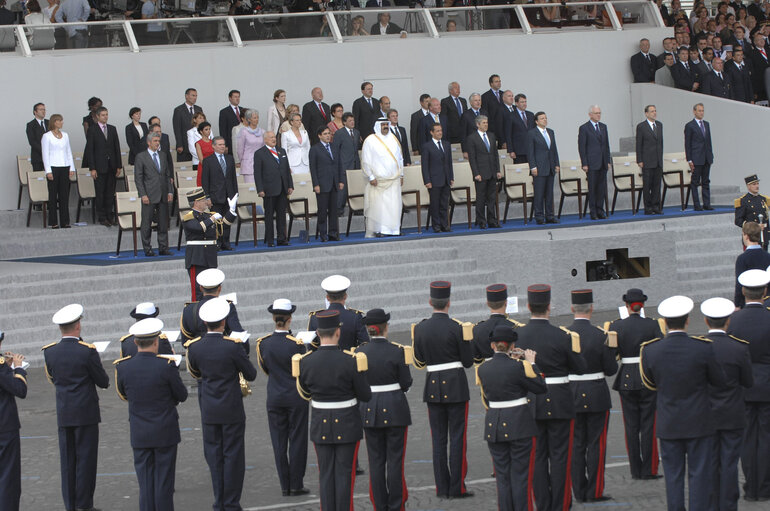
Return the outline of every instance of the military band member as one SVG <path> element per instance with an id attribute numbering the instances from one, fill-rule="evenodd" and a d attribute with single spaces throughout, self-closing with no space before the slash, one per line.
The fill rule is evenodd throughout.
<path id="1" fill-rule="evenodd" d="M 609 341 L 607 332 L 590 324 L 593 308 L 593 295 L 590 289 L 572 291 L 571 298 L 574 321 L 567 329 L 580 335 L 580 351 L 586 362 L 586 371 L 569 375 L 575 406 L 574 447 L 572 461 L 572 483 L 574 497 L 580 502 L 598 502 L 610 500 L 610 496 L 604 494 L 604 477 L 609 417 L 612 406 L 610 392 L 605 377 L 616 374 L 618 367 L 614 351 L 616 344 L 616 334 L 612 334 L 613 342 Z"/>
<path id="2" fill-rule="evenodd" d="M 661 302 L 658 307 L 658 312 L 665 320 L 668 333 L 664 339 L 656 339 L 643 343 L 640 352 L 640 370 L 643 383 L 649 390 L 657 392 L 657 423 L 656 434 L 661 443 L 661 453 L 665 477 L 667 507 L 669 511 L 709 509 L 712 480 L 712 459 L 715 428 L 709 395 L 710 386 L 720 388 L 725 386 L 725 375 L 716 360 L 711 340 L 704 337 L 690 337 L 686 332 L 693 303 L 689 297 L 673 296 Z M 689 506 L 684 505 L 685 472 L 688 476 Z"/>
<path id="3" fill-rule="evenodd" d="M 490 310 L 490 317 L 487 319 L 476 324 L 473 329 L 473 352 L 474 362 L 478 364 L 492 357 L 494 353 L 489 342 L 489 338 L 496 326 L 501 324 L 516 327 L 524 326 L 523 324 L 509 318 L 506 312 L 508 293 L 506 284 L 494 284 L 486 287 L 486 294 L 487 306 Z"/>
<path id="4" fill-rule="evenodd" d="M 277 299 L 267 309 L 272 315 L 275 326 L 274 333 L 258 338 L 256 347 L 259 366 L 268 377 L 266 406 L 269 429 L 275 461 L 282 492 L 284 496 L 298 496 L 310 493 L 303 483 L 307 462 L 308 436 L 308 403 L 297 394 L 296 381 L 292 374 L 292 357 L 297 354 L 302 355 L 306 353 L 307 349 L 304 343 L 291 335 L 292 314 L 297 310 L 289 299 Z"/>
<path id="5" fill-rule="evenodd" d="M 430 304 L 433 309 L 433 315 L 413 326 L 414 364 L 419 369 L 427 368 L 423 397 L 423 401 L 427 404 L 433 450 L 433 465 L 437 497 L 442 498 L 472 497 L 474 493 L 466 489 L 464 480 L 467 472 L 466 441 L 469 393 L 465 369 L 473 366 L 472 339 L 472 324 L 462 322 L 449 316 L 451 284 L 445 281 L 435 281 L 430 284 Z M 447 447 L 449 447 L 449 455 L 447 460 Z"/>
<path id="6" fill-rule="evenodd" d="M 512 326 L 501 324 L 495 327 L 488 339 L 495 355 L 477 367 L 477 383 L 481 388 L 482 401 L 486 409 L 484 436 L 491 454 L 495 470 L 499 511 L 530 510 L 531 483 L 534 471 L 534 444 L 538 429 L 528 402 L 528 393 L 541 394 L 546 392 L 546 384 L 535 363 L 536 353 L 531 350 L 519 350 L 514 357 L 510 351 L 516 348 L 517 333 Z"/>
<path id="7" fill-rule="evenodd" d="M 57 417 L 61 471 L 62 493 L 66 510 L 92 510 L 96 480 L 100 414 L 99 402 L 96 387 L 109 388 L 109 379 L 103 367 L 95 346 L 81 340 L 81 320 L 84 308 L 78 304 L 71 304 L 60 309 L 52 318 L 53 323 L 58 325 L 62 336 L 60 341 L 46 345 L 42 349 L 44 355 L 46 376 L 56 389 Z"/>
<path id="8" fill-rule="evenodd" d="M 748 342 L 733 336 L 726 335 L 726 331 L 735 307 L 732 301 L 722 298 L 712 298 L 703 302 L 700 308 L 709 331 L 706 337 L 713 341 L 713 348 L 717 362 L 723 369 L 728 385 L 723 388 L 713 387 L 709 388 L 712 411 L 715 422 L 716 434 L 714 445 L 712 473 L 714 478 L 712 486 L 712 509 L 720 511 L 737 510 L 740 493 L 738 479 L 738 464 L 746 421 L 744 399 L 744 389 L 753 386 L 752 370 Z"/>
<path id="9" fill-rule="evenodd" d="M 341 275 L 333 275 L 324 279 L 321 284 L 322 289 L 326 292 L 326 299 L 328 303 L 327 309 L 339 311 L 342 325 L 339 345 L 342 350 L 347 350 L 357 346 L 369 339 L 363 320 L 364 313 L 359 310 L 347 308 L 345 304 L 348 297 L 347 291 L 352 283 L 349 279 Z M 323 309 L 319 309 L 310 313 L 307 330 L 315 331 L 317 327 L 317 322 L 315 315 Z M 313 341 L 312 348 L 316 348 L 319 342 L 317 338 Z"/>
<path id="10" fill-rule="evenodd" d="M 144 302 L 139 304 L 130 312 L 130 316 L 138 322 L 150 318 L 157 318 L 160 310 L 151 302 Z M 120 338 L 120 354 L 121 358 L 134 356 L 137 352 L 137 346 L 134 341 L 134 336 L 130 333 Z M 172 355 L 174 351 L 166 335 L 162 332 L 159 336 L 159 342 L 158 353 Z"/>
<path id="11" fill-rule="evenodd" d="M 293 375 L 297 378 L 297 390 L 304 399 L 311 400 L 312 410 L 310 430 L 310 437 L 314 444 L 317 455 L 320 480 L 320 505 L 323 510 L 344 510 L 353 509 L 353 489 L 355 481 L 355 468 L 359 443 L 363 435 L 361 417 L 358 406 L 359 402 L 370 400 L 372 395 L 366 379 L 367 361 L 366 355 L 341 350 L 338 344 L 341 335 L 340 310 L 327 310 L 316 313 L 317 331 L 320 342 L 318 349 L 305 355 L 295 355 L 292 362 Z"/>
<path id="12" fill-rule="evenodd" d="M 770 239 L 770 231 L 768 228 L 768 221 L 770 197 L 759 194 L 759 180 L 756 174 L 748 176 L 744 179 L 748 190 L 748 192 L 734 201 L 735 213 L 735 226 L 742 227 L 745 222 L 749 221 L 759 223 L 762 233 L 761 245 L 764 250 L 768 250 L 768 242 Z"/>
<path id="13" fill-rule="evenodd" d="M 214 510 L 239 510 L 245 470 L 245 415 L 240 380 L 241 375 L 247 381 L 253 381 L 258 373 L 247 356 L 240 340 L 224 336 L 225 321 L 230 311 L 230 304 L 223 298 L 218 297 L 207 301 L 200 309 L 199 316 L 206 325 L 207 333 L 186 343 L 188 372 L 198 380 L 198 393 L 202 426 L 204 455 L 211 473 L 214 497 Z"/>
<path id="14" fill-rule="evenodd" d="M 658 466 L 659 458 L 657 441 L 655 437 L 656 421 L 656 393 L 646 388 L 642 382 L 639 369 L 639 354 L 642 343 L 662 337 L 661 329 L 656 321 L 641 316 L 641 312 L 648 297 L 639 289 L 631 288 L 622 297 L 629 314 L 627 318 L 614 321 L 609 325 L 605 324 L 605 330 L 617 332 L 617 354 L 621 364 L 612 388 L 619 392 L 623 416 L 626 446 L 632 479 L 659 479 Z"/>
<path id="15" fill-rule="evenodd" d="M 192 301 L 197 301 L 200 297 L 199 290 L 196 284 L 197 275 L 204 270 L 217 267 L 217 239 L 222 234 L 223 225 L 230 225 L 237 219 L 236 210 L 238 194 L 228 201 L 230 208 L 224 216 L 219 213 L 211 213 L 208 209 L 212 205 L 202 188 L 196 188 L 187 193 L 187 199 L 192 209 L 183 216 L 182 221 L 186 241 L 185 256 L 185 266 L 189 274 L 192 292 Z"/>
<path id="16" fill-rule="evenodd" d="M 174 490 L 177 447 L 181 440 L 178 420 L 177 405 L 186 400 L 188 394 L 173 358 L 158 353 L 159 343 L 163 322 L 155 317 L 138 321 L 129 330 L 138 349 L 134 355 L 121 358 L 114 362 L 115 368 L 116 389 L 120 398 L 129 403 L 130 436 L 139 487 L 140 511 L 174 511 Z"/>
<path id="17" fill-rule="evenodd" d="M 536 441 L 534 479 L 534 497 L 538 510 L 553 511 L 569 508 L 572 500 L 570 480 L 570 455 L 572 450 L 575 413 L 574 401 L 570 388 L 568 374 L 586 372 L 586 363 L 580 353 L 580 340 L 576 333 L 551 325 L 549 319 L 550 315 L 551 289 L 549 285 L 537 284 L 528 287 L 528 305 L 531 315 L 530 323 L 516 330 L 518 335 L 517 347 L 525 350 L 530 349 L 537 353 L 538 365 L 547 385 L 546 393 L 536 395 L 535 417 L 538 431 Z"/>
<path id="18" fill-rule="evenodd" d="M 205 323 L 200 317 L 199 312 L 203 305 L 213 299 L 220 296 L 225 276 L 223 272 L 215 267 L 203 271 L 197 277 L 197 282 L 200 287 L 202 295 L 199 301 L 185 304 L 180 320 L 181 333 L 185 340 L 203 336 L 207 331 Z M 235 304 L 227 300 L 230 309 L 225 320 L 224 336 L 229 336 L 234 332 L 243 332 L 244 330 L 240 322 Z M 248 356 L 249 353 L 249 343 L 240 343 Z"/>
<path id="19" fill-rule="evenodd" d="M 375 511 L 397 511 L 404 509 L 408 496 L 404 474 L 404 460 L 408 427 L 411 423 L 410 408 L 405 394 L 413 384 L 409 367 L 413 361 L 412 348 L 388 341 L 388 322 L 391 316 L 382 309 L 372 309 L 366 313 L 364 320 L 371 340 L 356 348 L 356 353 L 363 353 L 371 363 L 366 374 L 372 393 L 372 399 L 360 404 L 369 463 L 370 483 L 370 497 Z"/>
<path id="20" fill-rule="evenodd" d="M 11 511 L 19 511 L 21 488 L 20 425 L 15 397 L 23 399 L 27 396 L 26 372 L 22 367 L 24 356 L 8 352 L 4 356 L 0 356 L 0 509 Z M 5 335 L 0 331 L 0 343 Z"/>
<path id="21" fill-rule="evenodd" d="M 756 222 L 750 221 L 745 221 L 742 227 L 742 239 L 744 250 L 736 259 L 735 266 L 735 284 L 734 303 L 737 308 L 742 308 L 745 304 L 745 299 L 742 292 L 742 287 L 738 281 L 738 277 L 744 272 L 751 269 L 759 269 L 763 270 L 770 266 L 770 254 L 761 248 L 761 228 Z"/>

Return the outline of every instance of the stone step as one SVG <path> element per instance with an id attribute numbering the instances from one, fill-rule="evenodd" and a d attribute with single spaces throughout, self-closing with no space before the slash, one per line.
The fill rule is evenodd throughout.
<path id="1" fill-rule="evenodd" d="M 722 264 L 724 265 L 714 266 L 686 267 L 678 269 L 678 277 L 680 282 L 686 282 L 692 280 L 705 279 L 703 278 L 725 277 L 734 274 L 734 264 Z"/>
<path id="2" fill-rule="evenodd" d="M 732 251 L 719 251 L 708 253 L 677 253 L 677 267 L 681 269 L 697 267 L 704 267 L 725 266 L 730 264 L 734 265 L 737 254 Z"/>

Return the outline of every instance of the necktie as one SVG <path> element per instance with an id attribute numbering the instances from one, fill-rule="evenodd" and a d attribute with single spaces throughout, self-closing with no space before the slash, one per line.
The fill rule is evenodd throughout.
<path id="1" fill-rule="evenodd" d="M 704 137 L 705 137 L 706 133 L 705 126 L 703 122 L 702 121 L 698 121 L 701 131 Z"/>
<path id="2" fill-rule="evenodd" d="M 275 150 L 274 148 L 268 147 L 268 150 L 271 152 L 278 162 L 280 162 L 280 158 L 278 154 Z"/>
<path id="3" fill-rule="evenodd" d="M 352 129 L 348 129 L 349 134 L 352 139 L 355 140 L 355 139 Z"/>
<path id="4" fill-rule="evenodd" d="M 601 134 L 600 129 L 598 123 L 595 123 L 594 125 L 597 136 L 599 136 L 600 138 Z"/>
<path id="5" fill-rule="evenodd" d="M 498 101 L 499 103 L 500 101 L 499 91 L 495 91 L 497 90 L 493 91 L 495 96 Z"/>
<path id="6" fill-rule="evenodd" d="M 547 130 L 543 130 L 542 132 L 547 144 L 547 145 L 550 150 L 551 144 L 550 138 L 547 132 Z"/>
<path id="7" fill-rule="evenodd" d="M 193 115 L 194 115 L 194 109 L 191 105 L 190 107 L 190 114 Z"/>
<path id="8" fill-rule="evenodd" d="M 395 127 L 391 127 L 391 131 L 396 137 L 399 141 L 400 142 L 399 130 Z"/>
<path id="9" fill-rule="evenodd" d="M 720 80 L 721 81 L 722 81 L 722 77 L 721 72 L 718 72 L 717 75 Z"/>
<path id="10" fill-rule="evenodd" d="M 524 124 L 527 125 L 526 114 L 523 110 L 521 113 L 521 117 Z"/>
<path id="11" fill-rule="evenodd" d="M 218 157 L 221 168 L 223 172 L 223 174 L 226 174 L 227 168 L 227 166 L 223 155 L 219 153 Z"/>
<path id="12" fill-rule="evenodd" d="M 657 137 L 655 127 L 655 123 L 651 123 L 650 126 L 653 133 L 653 135 Z"/>
<path id="13" fill-rule="evenodd" d="M 437 139 L 437 146 L 440 151 L 442 151 L 441 152 L 443 156 L 443 150 L 440 138 L 438 141 Z"/>
<path id="14" fill-rule="evenodd" d="M 329 154 L 331 159 L 334 160 L 333 154 L 330 148 L 330 145 L 328 144 L 324 144 Z"/>
<path id="15" fill-rule="evenodd" d="M 105 139 L 107 138 L 107 125 L 105 124 L 102 128 L 102 129 Z"/>
<path id="16" fill-rule="evenodd" d="M 483 136 L 483 140 L 485 145 L 488 152 L 490 151 L 490 145 L 486 133 L 484 133 Z"/>
<path id="17" fill-rule="evenodd" d="M 454 98 L 455 103 L 457 110 L 460 115 L 462 114 L 462 108 L 461 103 L 460 103 L 458 98 Z"/>
<path id="18" fill-rule="evenodd" d="M 40 125 L 44 132 L 46 131 L 44 123 L 45 122 L 41 120 L 40 123 Z"/>
<path id="19" fill-rule="evenodd" d="M 237 118 L 240 119 L 240 114 L 238 106 L 236 106 L 235 109 L 235 113 Z"/>
<path id="20" fill-rule="evenodd" d="M 322 105 L 320 104 L 318 104 L 319 109 L 324 119 L 327 119 L 327 117 L 324 110 Z"/>
<path id="21" fill-rule="evenodd" d="M 689 67 L 687 63 L 685 62 L 684 61 L 684 65 L 687 71 L 689 71 Z"/>
<path id="22" fill-rule="evenodd" d="M 648 64 L 650 63 L 650 59 L 649 54 L 645 54 L 645 58 Z"/>
<path id="23" fill-rule="evenodd" d="M 160 163 L 158 158 L 158 154 L 159 153 L 155 152 L 153 154 L 153 160 L 157 170 L 160 174 L 161 171 L 161 168 Z"/>
<path id="24" fill-rule="evenodd" d="M 767 55 L 764 48 L 760 48 L 759 50 L 765 59 L 767 59 Z"/>
<path id="25" fill-rule="evenodd" d="M 439 119 L 438 115 L 434 114 L 433 113 L 434 121 L 434 122 L 438 123 L 440 122 Z"/>
<path id="26" fill-rule="evenodd" d="M 372 103 L 371 98 L 367 98 L 367 101 L 370 108 L 372 108 Z"/>
<path id="27" fill-rule="evenodd" d="M 479 114 L 479 112 L 478 111 L 474 109 L 473 111 L 474 113 L 474 117 L 478 116 Z"/>

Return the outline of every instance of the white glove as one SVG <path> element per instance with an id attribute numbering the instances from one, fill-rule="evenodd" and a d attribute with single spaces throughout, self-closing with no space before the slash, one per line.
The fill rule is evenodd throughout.
<path id="1" fill-rule="evenodd" d="M 228 202 L 230 209 L 231 213 L 235 214 L 235 212 L 239 196 L 237 192 L 232 199 L 228 198 Z"/>
<path id="2" fill-rule="evenodd" d="M 211 215 L 212 220 L 216 221 L 222 219 L 222 215 L 219 213 L 215 213 Z"/>

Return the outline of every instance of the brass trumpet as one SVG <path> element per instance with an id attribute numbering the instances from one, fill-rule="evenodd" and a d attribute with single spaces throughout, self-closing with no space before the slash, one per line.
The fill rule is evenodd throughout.
<path id="1" fill-rule="evenodd" d="M 244 377 L 242 373 L 239 373 L 239 382 L 241 390 L 242 396 L 246 397 L 252 394 L 252 391 L 249 385 L 249 384 Z"/>
<path id="2" fill-rule="evenodd" d="M 509 352 L 509 354 L 510 358 L 514 359 L 519 360 L 523 359 L 526 351 L 520 348 L 515 348 L 514 346 Z"/>

